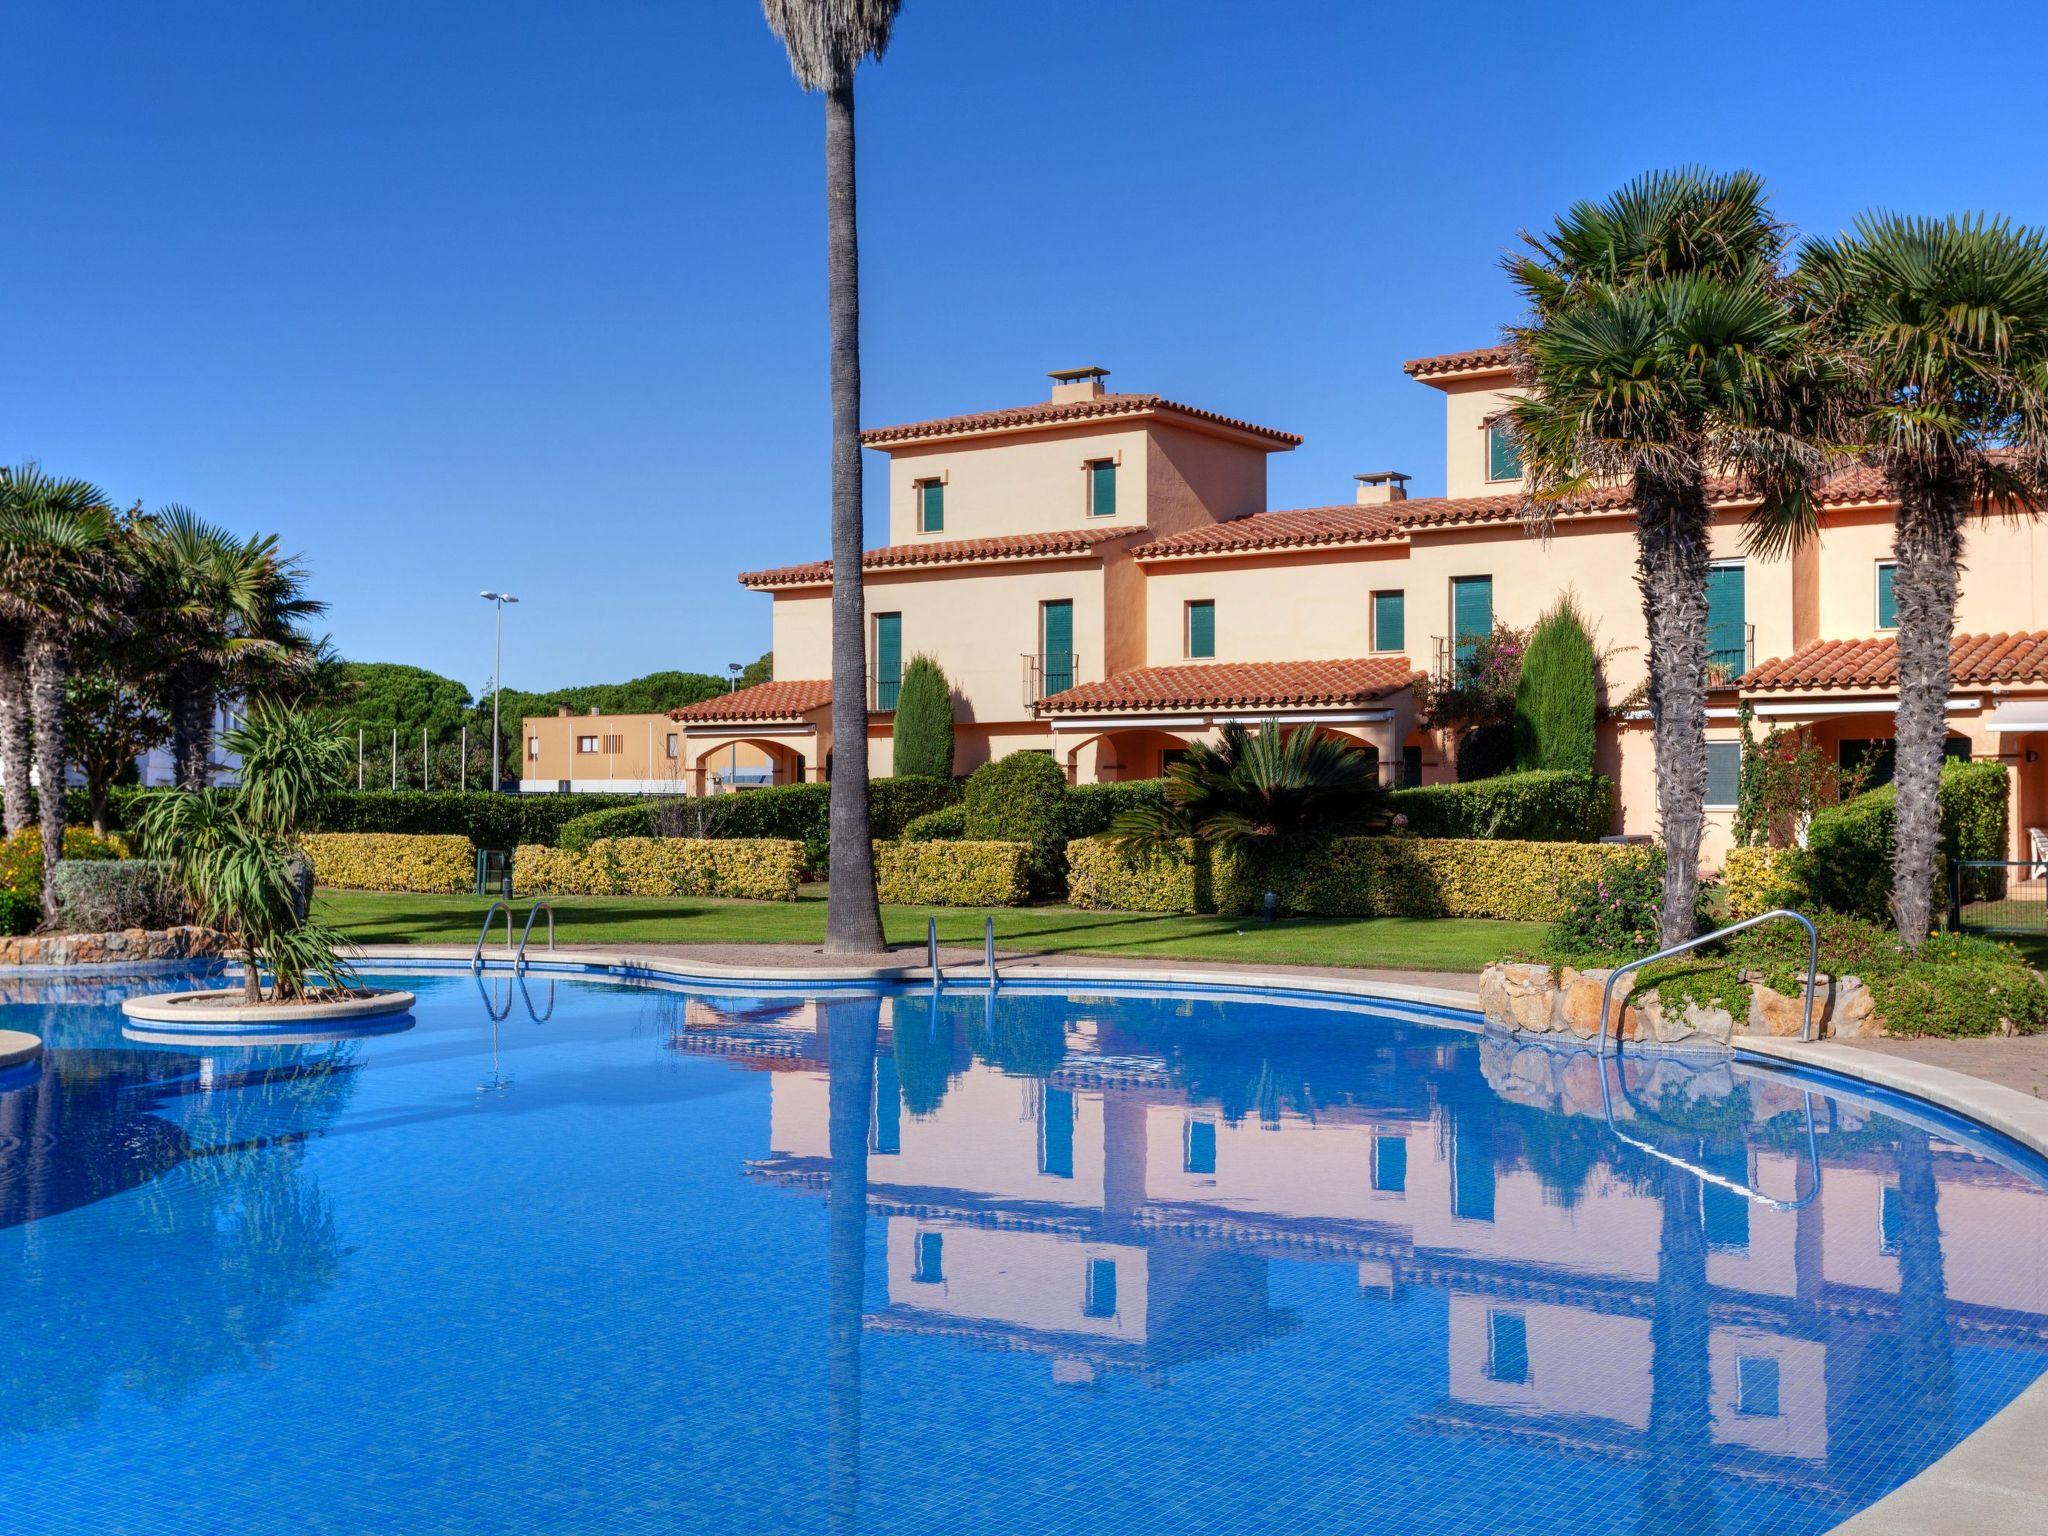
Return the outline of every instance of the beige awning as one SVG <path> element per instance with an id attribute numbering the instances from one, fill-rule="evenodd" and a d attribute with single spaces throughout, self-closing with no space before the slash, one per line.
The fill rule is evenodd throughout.
<path id="1" fill-rule="evenodd" d="M 2002 702 L 1995 707 L 1987 723 L 1989 731 L 1999 733 L 2018 733 L 2048 730 L 2048 699 Z"/>

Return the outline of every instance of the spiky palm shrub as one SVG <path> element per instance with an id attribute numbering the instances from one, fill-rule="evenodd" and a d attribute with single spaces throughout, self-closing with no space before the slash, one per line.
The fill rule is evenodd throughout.
<path id="1" fill-rule="evenodd" d="M 1293 851 L 1317 835 L 1377 830 L 1386 824 L 1388 802 L 1379 782 L 1377 759 L 1357 742 L 1304 727 L 1287 730 L 1268 720 L 1254 732 L 1235 722 L 1226 726 L 1218 744 L 1194 743 L 1166 772 L 1160 801 L 1122 813 L 1112 825 L 1112 837 L 1133 852 L 1188 837 L 1241 852 Z"/>
<path id="2" fill-rule="evenodd" d="M 832 953 L 877 952 L 885 946 L 876 893 L 870 832 L 866 678 L 866 616 L 864 596 L 858 270 L 854 82 L 859 64 L 886 51 L 899 0 L 763 0 L 764 16 L 785 46 L 793 72 L 803 89 L 824 94 L 828 304 L 832 414 L 832 760 L 829 805 L 829 880 L 825 948 Z"/>
<path id="3" fill-rule="evenodd" d="M 1895 499 L 1894 591 L 1897 607 L 1896 807 L 1892 907 L 1901 944 L 1915 949 L 1926 940 L 1940 836 L 1938 803 L 1957 591 L 1966 519 L 1978 509 L 2034 516 L 2048 504 L 2048 233 L 1995 220 L 1910 218 L 1873 213 L 1836 241 L 1814 241 L 1803 251 L 1797 275 L 1816 331 L 1843 364 L 1848 402 L 1847 437 L 1865 461 L 1880 468 Z"/>
<path id="4" fill-rule="evenodd" d="M 1598 657 L 1589 630 L 1572 597 L 1566 596 L 1536 624 L 1523 657 L 1514 701 L 1515 766 L 1521 770 L 1547 769 L 1591 773 L 1594 767 L 1598 705 Z"/>
<path id="5" fill-rule="evenodd" d="M 300 825 L 319 793 L 338 784 L 351 757 L 338 732 L 294 711 L 258 703 L 223 742 L 241 758 L 240 785 L 230 790 L 181 792 L 149 797 L 140 816 L 140 831 L 150 856 L 169 860 L 200 921 L 231 936 L 243 958 L 245 1001 L 252 1006 L 263 1001 L 261 973 L 271 972 L 275 1001 L 306 999 L 315 975 L 324 977 L 330 989 L 345 990 L 357 985 L 348 941 L 337 931 L 307 919 L 301 879 L 305 861 L 297 842 Z"/>
<path id="6" fill-rule="evenodd" d="M 1771 502 L 1804 502 L 1817 456 L 1788 424 L 1811 367 L 1807 331 L 1796 316 L 1780 265 L 1783 237 L 1757 176 L 1684 170 L 1643 176 L 1602 203 L 1578 203 L 1507 265 L 1530 313 L 1510 334 L 1530 396 L 1513 403 L 1510 417 L 1531 489 L 1530 516 L 1540 525 L 1581 492 L 1616 484 L 1629 487 L 1638 535 L 1637 575 L 1648 637 L 1649 687 L 1661 829 L 1667 852 L 1661 932 L 1666 944 L 1691 937 L 1696 922 L 1699 850 L 1704 821 L 1709 481 L 1724 475 Z"/>
<path id="7" fill-rule="evenodd" d="M 950 684 L 935 659 L 920 654 L 909 661 L 903 673 L 894 715 L 894 771 L 896 775 L 948 779 L 952 776 L 954 756 L 954 715 Z"/>

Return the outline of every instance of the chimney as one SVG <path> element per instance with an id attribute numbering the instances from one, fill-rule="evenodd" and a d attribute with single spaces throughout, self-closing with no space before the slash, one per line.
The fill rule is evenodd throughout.
<path id="1" fill-rule="evenodd" d="M 1394 503 L 1407 500 L 1406 483 L 1412 477 L 1397 470 L 1357 474 L 1354 478 L 1358 483 L 1356 501 L 1361 505 Z"/>
<path id="2" fill-rule="evenodd" d="M 1053 404 L 1090 400 L 1100 397 L 1104 392 L 1103 380 L 1108 376 L 1108 370 L 1097 366 L 1050 372 L 1049 376 L 1053 381 L 1050 399 Z"/>
<path id="3" fill-rule="evenodd" d="M 570 706 L 566 704 L 559 704 L 556 711 L 558 717 L 567 717 L 572 714 L 572 710 Z"/>

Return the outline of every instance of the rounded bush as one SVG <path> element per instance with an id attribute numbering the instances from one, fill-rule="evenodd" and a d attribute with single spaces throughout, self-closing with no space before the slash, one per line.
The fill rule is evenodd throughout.
<path id="1" fill-rule="evenodd" d="M 562 824 L 555 845 L 569 851 L 583 851 L 593 842 L 603 838 L 654 836 L 655 805 L 643 803 L 619 806 L 576 817 Z"/>
<path id="2" fill-rule="evenodd" d="M 1064 774 L 1048 753 L 1024 751 L 985 763 L 968 778 L 965 800 L 965 835 L 974 840 L 1023 842 L 1031 845 L 1031 881 L 1034 894 L 1052 894 L 1061 890 L 1065 872 L 1064 845 L 1067 839 L 1067 786 Z"/>
<path id="3" fill-rule="evenodd" d="M 911 842 L 943 841 L 963 839 L 966 835 L 966 810 L 964 805 L 956 804 L 914 818 L 903 828 L 902 841 Z"/>

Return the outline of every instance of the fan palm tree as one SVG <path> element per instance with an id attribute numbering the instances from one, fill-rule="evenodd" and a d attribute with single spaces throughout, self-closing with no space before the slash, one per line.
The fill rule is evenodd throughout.
<path id="1" fill-rule="evenodd" d="M 854 80 L 859 63 L 884 54 L 900 0 L 762 0 L 764 16 L 787 50 L 793 72 L 804 90 L 823 92 L 825 108 L 828 300 L 832 413 L 832 749 L 829 808 L 829 876 L 825 949 L 835 953 L 880 951 L 884 942 L 876 894 L 870 833 L 860 419 L 860 379 Z"/>
<path id="2" fill-rule="evenodd" d="M 296 558 L 279 553 L 275 536 L 238 537 L 202 519 L 183 506 L 169 506 L 148 521 L 141 550 L 146 624 L 171 726 L 174 773 L 180 787 L 198 790 L 209 783 L 213 721 L 222 697 L 287 691 L 320 664 L 323 648 L 300 627 L 326 607 L 305 594 L 307 574 Z"/>
<path id="3" fill-rule="evenodd" d="M 11 637 L 19 637 L 21 662 L 15 673 L 17 690 L 24 684 L 31 724 L 43 861 L 42 909 L 54 913 L 56 868 L 61 857 L 65 814 L 65 697 L 73 650 L 82 638 L 118 627 L 124 621 L 124 604 L 135 586 L 127 524 L 97 487 L 83 480 L 51 478 L 32 463 L 0 471 L 0 605 Z M 9 752 L 9 781 L 28 777 L 17 745 Z M 18 742 L 18 723 L 7 734 Z"/>
<path id="4" fill-rule="evenodd" d="M 1840 358 L 1847 383 L 1847 436 L 1864 461 L 1880 469 L 1895 500 L 1894 589 L 1897 613 L 1896 801 L 1892 904 L 1900 942 L 1915 949 L 1928 937 L 1940 835 L 1937 797 L 1951 681 L 1950 660 L 1965 521 L 1977 509 L 2033 516 L 2048 506 L 2048 232 L 1981 218 L 1924 219 L 1877 213 L 1858 220 L 1852 234 L 1806 246 L 1797 269 L 1801 290 L 1822 343 Z"/>
<path id="5" fill-rule="evenodd" d="M 1729 476 L 1774 505 L 1804 505 L 1818 454 L 1792 425 L 1810 389 L 1811 351 L 1780 267 L 1784 233 L 1769 213 L 1759 177 L 1686 170 L 1643 176 L 1602 203 L 1578 203 L 1506 265 L 1529 306 L 1529 319 L 1509 332 L 1530 395 L 1513 403 L 1509 418 L 1529 482 L 1531 518 L 1541 527 L 1560 506 L 1596 487 L 1626 485 L 1636 514 L 1639 586 L 1648 634 L 1649 687 L 1660 817 L 1667 858 L 1660 928 L 1667 945 L 1693 936 L 1704 813 L 1709 482 Z"/>
<path id="6" fill-rule="evenodd" d="M 1195 743 L 1166 770 L 1160 803 L 1126 811 L 1113 823 L 1112 834 L 1122 846 L 1134 852 L 1189 837 L 1239 852 L 1281 850 L 1333 832 L 1377 830 L 1385 824 L 1387 801 L 1379 783 L 1377 759 L 1359 743 L 1305 727 L 1287 730 L 1268 720 L 1254 732 L 1236 721 L 1225 726 L 1218 744 Z"/>

